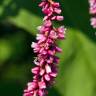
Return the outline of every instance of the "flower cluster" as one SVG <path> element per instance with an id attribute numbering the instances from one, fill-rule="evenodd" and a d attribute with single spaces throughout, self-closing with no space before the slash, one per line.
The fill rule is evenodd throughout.
<path id="1" fill-rule="evenodd" d="M 41 0 L 43 1 L 39 4 L 40 5 L 38 6 L 42 8 L 42 12 L 46 15 L 44 17 L 42 26 L 40 26 L 37 28 L 39 32 L 39 33 L 36 38 L 37 42 L 32 42 L 31 48 L 32 46 L 34 53 L 38 54 L 37 55 L 37 56 L 34 61 L 34 62 L 36 66 L 37 67 L 32 68 L 32 70 L 31 70 L 34 75 L 33 77 L 33 81 L 28 83 L 27 86 L 27 87 L 24 91 L 24 95 L 22 96 L 45 96 L 48 92 L 47 93 L 47 88 L 51 86 L 54 82 L 54 80 L 57 75 L 57 64 L 59 63 L 59 59 L 56 55 L 57 52 L 61 52 L 63 50 L 57 46 L 56 41 L 59 39 L 64 39 L 65 37 L 65 30 L 67 30 L 63 27 L 65 26 L 61 26 L 57 28 L 56 29 L 53 25 L 53 22 L 51 21 L 62 21 L 64 19 L 63 16 L 59 15 L 61 13 L 60 4 L 57 2 L 55 2 L 51 0 Z"/>
<path id="2" fill-rule="evenodd" d="M 90 14 L 94 15 L 93 16 L 91 19 L 91 26 L 92 24 L 93 28 L 96 28 L 96 0 L 89 0 L 90 8 L 89 12 L 90 10 Z"/>

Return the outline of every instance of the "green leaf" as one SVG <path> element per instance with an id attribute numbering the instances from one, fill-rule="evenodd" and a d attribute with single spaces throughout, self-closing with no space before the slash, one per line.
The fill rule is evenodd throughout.
<path id="1" fill-rule="evenodd" d="M 11 48 L 9 43 L 5 40 L 0 40 L 0 67 L 2 65 L 4 61 L 5 61 L 10 57 L 12 48 Z"/>
<path id="2" fill-rule="evenodd" d="M 37 30 L 37 26 L 40 26 L 42 23 L 42 19 L 41 17 L 37 15 L 37 14 L 42 12 L 38 11 L 38 5 L 34 4 L 37 2 L 33 3 L 35 2 L 30 0 L 29 1 L 19 0 L 21 1 L 15 0 L 16 1 L 12 0 L 7 0 L 9 1 L 4 0 L 0 5 L 0 17 L 1 21 L 5 21 L 6 18 L 6 22 L 7 21 L 13 24 L 14 24 L 14 25 L 24 29 L 25 30 L 31 33 L 31 34 L 35 34 Z M 35 15 L 34 12 L 36 13 Z"/>
<path id="3" fill-rule="evenodd" d="M 95 96 L 96 94 L 96 92 L 94 91 L 96 87 L 96 62 L 96 44 L 94 43 L 87 37 L 81 32 L 77 30 L 71 29 L 68 30 L 68 31 L 66 40 L 60 42 L 59 44 L 62 49 L 63 47 L 63 51 L 62 54 L 57 55 L 59 56 L 61 60 L 60 59 L 59 70 L 59 75 L 58 78 L 57 76 L 56 87 L 61 94 L 63 94 L 60 96 Z"/>
<path id="4" fill-rule="evenodd" d="M 33 34 L 36 34 L 37 28 L 37 26 L 40 26 L 42 22 L 42 19 L 40 17 L 30 13 L 27 11 L 23 9 L 21 9 L 18 16 L 10 18 L 9 17 L 9 21 L 13 22 L 13 23 L 22 28 Z"/>

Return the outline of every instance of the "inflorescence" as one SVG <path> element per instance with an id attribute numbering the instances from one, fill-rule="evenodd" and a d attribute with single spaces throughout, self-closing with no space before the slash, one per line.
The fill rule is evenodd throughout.
<path id="1" fill-rule="evenodd" d="M 58 39 L 62 39 L 61 40 L 65 38 L 65 34 L 66 28 L 63 27 L 65 26 L 61 26 L 57 28 L 56 29 L 53 25 L 53 22 L 51 21 L 61 21 L 65 18 L 59 14 L 61 14 L 60 4 L 57 2 L 55 2 L 51 0 L 42 0 L 42 1 L 39 5 L 40 8 L 41 6 L 43 14 L 45 15 L 43 19 L 43 24 L 37 28 L 39 32 L 39 34 L 37 34 L 36 40 L 37 40 L 36 42 L 32 42 L 31 48 L 32 46 L 34 53 L 38 54 L 37 55 L 37 56 L 34 61 L 34 62 L 36 66 L 37 67 L 32 68 L 32 70 L 31 70 L 34 75 L 33 77 L 33 81 L 32 81 L 27 84 L 27 88 L 24 91 L 24 92 L 23 96 L 44 96 L 48 93 L 47 90 L 48 88 L 54 84 L 54 79 L 56 78 L 58 70 L 58 66 L 57 64 L 59 63 L 59 59 L 56 55 L 57 52 L 62 52 L 62 49 L 57 46 L 56 42 Z"/>

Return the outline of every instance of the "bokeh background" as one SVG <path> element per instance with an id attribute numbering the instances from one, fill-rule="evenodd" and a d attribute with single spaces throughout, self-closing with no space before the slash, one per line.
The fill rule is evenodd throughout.
<path id="1" fill-rule="evenodd" d="M 61 58 L 59 66 L 59 73 L 57 78 L 56 79 L 56 83 L 49 91 L 49 95 L 47 96 L 96 96 L 96 32 L 92 28 L 90 25 L 90 16 L 88 12 L 88 0 L 57 0 L 61 3 L 62 9 L 62 15 L 64 15 L 65 19 L 63 22 L 56 22 L 55 25 L 64 25 L 68 28 L 67 29 L 66 39 L 62 41 L 58 41 L 58 44 L 63 50 L 62 54 L 56 54 Z M 30 46 L 32 41 L 35 41 L 35 38 L 37 31 L 36 27 L 42 24 L 42 21 L 43 15 L 40 8 L 37 6 L 40 1 L 41 0 L 0 0 L 0 96 L 22 96 L 23 90 L 25 87 L 28 81 L 32 80 L 31 68 L 34 66 L 33 61 L 35 55 L 32 50 Z"/>

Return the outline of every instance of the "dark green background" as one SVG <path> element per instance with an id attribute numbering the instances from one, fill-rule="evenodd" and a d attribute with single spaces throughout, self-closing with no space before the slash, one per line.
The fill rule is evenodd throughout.
<path id="1" fill-rule="evenodd" d="M 49 95 L 47 96 L 96 96 L 96 38 L 95 31 L 90 25 L 90 16 L 88 10 L 88 1 L 86 0 L 58 0 L 61 4 L 62 11 L 62 15 L 64 15 L 65 19 L 63 22 L 56 22 L 55 25 L 64 25 L 68 28 L 67 29 L 66 39 L 62 41 L 59 41 L 58 44 L 63 50 L 64 51 L 60 54 L 57 55 L 61 58 L 59 66 L 59 72 L 58 76 L 56 80 L 56 84 L 49 90 Z M 0 96 L 22 96 L 23 90 L 25 87 L 28 81 L 32 80 L 31 68 L 34 66 L 33 61 L 35 55 L 32 50 L 30 46 L 32 41 L 35 41 L 35 38 L 37 31 L 36 27 L 42 24 L 42 21 L 43 15 L 40 8 L 37 6 L 40 1 L 41 0 L 0 0 Z"/>

